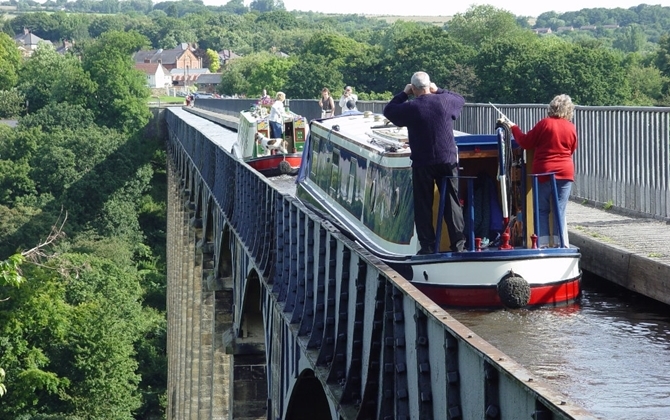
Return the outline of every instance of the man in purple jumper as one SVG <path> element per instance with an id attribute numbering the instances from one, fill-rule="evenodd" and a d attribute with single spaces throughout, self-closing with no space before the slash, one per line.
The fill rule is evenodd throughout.
<path id="1" fill-rule="evenodd" d="M 407 126 L 411 152 L 414 200 L 414 218 L 419 242 L 421 247 L 417 254 L 431 254 L 440 250 L 435 250 L 435 234 L 432 210 L 435 184 L 439 185 L 440 180 L 446 176 L 451 176 L 447 183 L 447 195 L 444 218 L 446 223 L 451 243 L 451 250 L 455 252 L 463 251 L 465 243 L 463 214 L 458 195 L 458 152 L 453 133 L 453 122 L 460 114 L 465 101 L 463 97 L 453 92 L 438 88 L 430 79 L 426 72 L 415 72 L 411 78 L 411 82 L 386 105 L 383 112 L 384 116 L 397 126 Z M 408 100 L 410 93 L 414 96 L 414 100 Z"/>

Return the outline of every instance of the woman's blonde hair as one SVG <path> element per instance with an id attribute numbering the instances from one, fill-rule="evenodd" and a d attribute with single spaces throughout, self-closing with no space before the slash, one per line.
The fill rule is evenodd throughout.
<path id="1" fill-rule="evenodd" d="M 562 118 L 567 120 L 571 120 L 573 116 L 574 105 L 569 95 L 562 94 L 554 97 L 554 98 L 550 103 L 548 107 L 548 116 Z"/>
<path id="2" fill-rule="evenodd" d="M 276 93 L 276 100 L 283 101 L 285 100 L 285 93 L 284 93 L 280 91 Z"/>

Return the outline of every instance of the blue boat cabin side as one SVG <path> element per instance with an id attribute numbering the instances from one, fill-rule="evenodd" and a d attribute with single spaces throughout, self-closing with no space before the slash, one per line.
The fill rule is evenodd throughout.
<path id="1" fill-rule="evenodd" d="M 409 244 L 414 234 L 414 215 L 412 191 L 412 174 L 408 158 L 405 165 L 388 164 L 393 160 L 393 153 L 380 154 L 386 159 L 367 159 L 360 149 L 339 147 L 324 135 L 311 131 L 309 171 L 306 175 L 321 190 L 325 192 L 354 218 L 385 241 L 403 245 Z M 530 183 L 525 181 L 526 167 L 524 151 L 517 146 L 509 133 L 505 133 L 507 138 L 501 148 L 498 134 L 476 135 L 458 135 L 456 139 L 459 148 L 460 194 L 466 220 L 466 238 L 472 230 L 481 250 L 489 245 L 498 247 L 504 230 L 509 227 L 509 246 L 531 248 L 532 212 L 529 226 L 524 226 L 526 209 L 533 209 L 530 197 Z M 442 227 L 441 251 L 449 251 L 449 241 L 446 226 Z M 436 187 L 433 214 L 435 227 L 438 215 L 439 193 Z M 474 211 L 474 221 L 468 216 L 471 207 Z M 508 211 L 504 211 L 502 203 L 506 203 Z M 507 176 L 498 177 L 501 170 Z M 501 190 L 506 196 L 503 200 Z"/>

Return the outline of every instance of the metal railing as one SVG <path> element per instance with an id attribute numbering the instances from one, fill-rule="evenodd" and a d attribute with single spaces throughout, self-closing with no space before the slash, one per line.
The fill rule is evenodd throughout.
<path id="1" fill-rule="evenodd" d="M 670 220 L 670 107 L 604 107 L 576 106 L 573 119 L 578 135 L 578 148 L 574 155 L 575 169 L 575 182 L 571 194 L 573 198 L 610 206 L 638 215 Z M 489 104 L 473 103 L 466 104 L 459 119 L 453 124 L 456 130 L 474 134 L 488 134 L 493 132 L 499 113 Z M 534 104 L 496 104 L 496 106 L 523 130 L 528 131 L 540 120 L 546 116 L 547 106 Z M 236 116 L 242 110 L 247 109 L 256 103 L 258 99 L 198 99 L 195 107 Z M 316 99 L 293 99 L 289 101 L 290 109 L 310 120 L 320 118 L 320 109 Z M 358 101 L 357 106 L 360 111 L 383 112 L 386 101 Z M 336 115 L 341 112 L 336 104 Z"/>

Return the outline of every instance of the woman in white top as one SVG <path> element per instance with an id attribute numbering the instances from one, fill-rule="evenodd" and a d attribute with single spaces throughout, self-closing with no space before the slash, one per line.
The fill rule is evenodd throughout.
<path id="1" fill-rule="evenodd" d="M 283 131 L 284 117 L 286 113 L 283 102 L 285 99 L 285 94 L 282 92 L 277 92 L 275 101 L 271 108 L 270 114 L 268 119 L 270 127 L 270 138 L 282 138 Z"/>
<path id="2" fill-rule="evenodd" d="M 343 112 L 347 111 L 346 106 L 346 104 L 349 99 L 353 99 L 355 103 L 356 101 L 357 103 L 358 99 L 357 95 L 353 93 L 353 90 L 351 86 L 346 86 L 344 92 L 339 101 L 339 105 L 342 111 Z"/>

